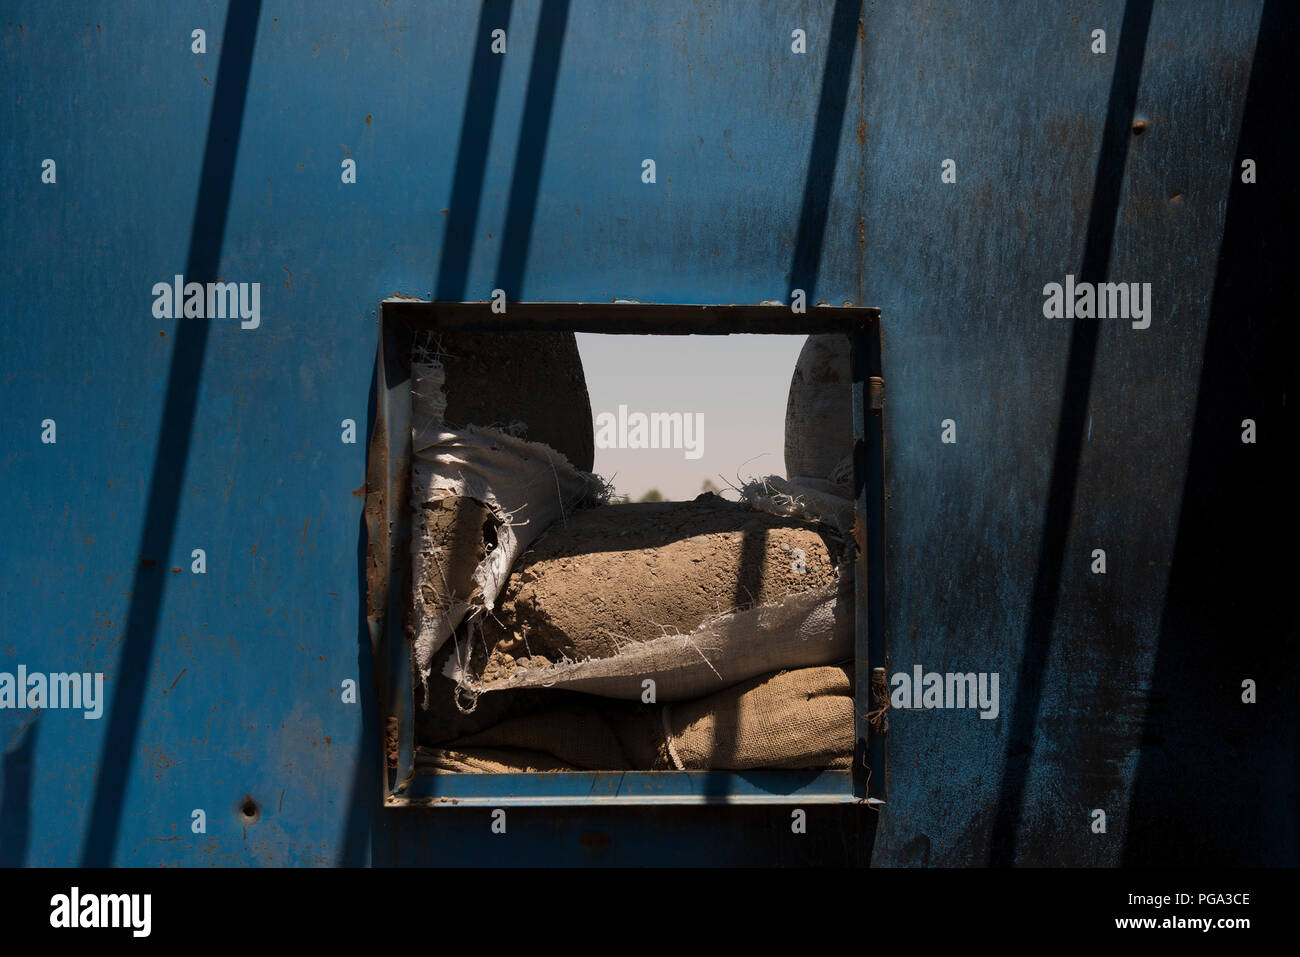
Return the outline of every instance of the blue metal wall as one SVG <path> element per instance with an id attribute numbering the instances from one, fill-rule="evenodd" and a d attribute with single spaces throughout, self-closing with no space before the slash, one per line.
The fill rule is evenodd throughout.
<path id="1" fill-rule="evenodd" d="M 1277 516 L 1261 504 L 1282 429 L 1281 327 L 1260 291 L 1284 260 L 1277 243 L 1295 208 L 1234 183 L 1242 154 L 1279 179 L 1287 159 L 1275 136 L 1296 32 L 1273 3 L 1204 0 L 1196 6 L 1105 2 L 1043 6 L 962 3 L 592 2 L 184 4 L 7 3 L 0 24 L 2 214 L 0 670 L 104 671 L 110 702 L 99 722 L 65 711 L 0 711 L 0 864 L 624 863 L 873 860 L 877 863 L 1140 863 L 1187 859 L 1296 862 L 1294 627 L 1271 614 L 1269 589 L 1282 583 L 1249 537 Z M 512 810 L 507 836 L 491 835 L 484 810 L 389 811 L 379 807 L 379 718 L 369 695 L 361 515 L 366 441 L 340 442 L 342 419 L 368 423 L 379 301 L 388 296 L 483 300 L 498 286 L 515 299 L 751 303 L 808 289 L 811 299 L 882 307 L 885 333 L 889 670 L 999 671 L 1003 714 L 992 722 L 958 710 L 893 713 L 887 810 L 810 808 L 809 835 L 792 835 L 783 810 Z M 1043 319 L 1041 287 L 1072 272 L 1154 284 L 1152 328 Z M 262 283 L 262 324 L 152 318 L 151 286 L 174 276 Z M 1242 447 L 1235 421 L 1258 419 L 1262 445 Z M 1260 705 L 1239 704 L 1241 678 L 1261 680 Z M 339 700 L 346 678 L 362 683 L 361 705 Z M 1108 574 L 1087 571 L 1092 548 L 1107 549 Z M 1107 810 L 1107 834 L 1089 832 L 1091 809 Z M 1107 30 L 1108 53 L 1089 52 L 1092 29 Z M 807 30 L 808 54 L 790 52 L 792 29 Z M 942 159 L 957 160 L 957 184 L 940 183 Z M 206 549 L 207 574 L 190 574 L 193 548 Z M 193 29 L 207 30 L 208 53 L 190 53 Z M 495 28 L 507 30 L 506 56 L 488 50 Z M 657 161 L 657 184 L 641 183 L 642 159 Z M 206 809 L 207 834 L 190 833 L 194 808 Z M 57 421 L 57 444 L 40 442 L 42 420 Z M 938 441 L 946 418 L 957 422 L 957 445 Z M 356 184 L 339 181 L 344 158 L 357 160 Z M 44 158 L 57 161 L 57 183 L 40 182 Z M 255 824 L 239 814 L 248 796 L 260 806 Z"/>

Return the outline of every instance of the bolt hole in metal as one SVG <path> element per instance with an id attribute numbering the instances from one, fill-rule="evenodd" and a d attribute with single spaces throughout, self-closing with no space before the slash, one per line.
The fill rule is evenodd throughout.
<path id="1" fill-rule="evenodd" d="M 1170 196 L 1168 201 L 1170 204 L 1175 206 L 1180 205 L 1183 199 L 1183 191 L 1179 190 L 1174 190 Z"/>
<path id="2" fill-rule="evenodd" d="M 1148 121 L 1139 119 L 1133 123 L 1132 128 L 1134 135 L 1141 135 L 1146 132 L 1149 126 Z"/>
<path id="3" fill-rule="evenodd" d="M 240 806 L 240 816 L 245 824 L 250 824 L 256 822 L 260 816 L 260 809 L 257 803 L 250 797 L 246 796 Z"/>

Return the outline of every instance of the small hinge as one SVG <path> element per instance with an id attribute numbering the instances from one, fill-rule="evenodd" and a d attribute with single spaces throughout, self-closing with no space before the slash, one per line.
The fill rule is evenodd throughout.
<path id="1" fill-rule="evenodd" d="M 878 410 L 883 408 L 883 391 L 884 385 L 882 377 L 873 376 L 869 378 L 868 382 L 869 390 L 869 407 L 874 410 Z"/>

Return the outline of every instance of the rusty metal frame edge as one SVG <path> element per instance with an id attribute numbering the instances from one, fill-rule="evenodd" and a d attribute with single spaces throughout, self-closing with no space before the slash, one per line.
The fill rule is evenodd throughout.
<path id="1" fill-rule="evenodd" d="M 797 315 L 786 305 L 699 305 L 638 303 L 508 303 L 505 313 L 494 313 L 490 302 L 440 302 L 387 298 L 380 305 L 376 408 L 367 472 L 367 614 L 375 655 L 384 766 L 383 802 L 386 807 L 641 805 L 685 804 L 884 803 L 886 770 L 883 733 L 873 733 L 868 715 L 872 700 L 871 665 L 884 663 L 883 430 L 881 317 L 878 308 L 816 305 Z M 843 334 L 850 338 L 853 386 L 855 527 L 855 762 L 851 772 L 708 772 L 560 772 L 536 774 L 416 774 L 414 764 L 414 677 L 405 601 L 410 545 L 409 492 L 410 435 L 409 342 L 415 331 L 424 328 L 510 332 L 543 330 L 632 335 Z M 603 793 L 601 783 L 618 782 L 613 793 Z M 397 741 L 389 740 L 395 722 Z"/>

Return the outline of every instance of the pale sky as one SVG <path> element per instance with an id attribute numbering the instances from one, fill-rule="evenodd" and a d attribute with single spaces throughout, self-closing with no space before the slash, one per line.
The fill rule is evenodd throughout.
<path id="1" fill-rule="evenodd" d="M 577 334 L 594 418 L 607 411 L 617 416 L 619 404 L 628 406 L 628 412 L 704 413 L 703 457 L 688 460 L 683 449 L 595 449 L 595 472 L 614 481 L 617 492 L 637 499 L 650 488 L 657 488 L 669 500 L 688 500 L 699 494 L 706 477 L 725 490 L 723 479 L 738 485 L 737 476 L 784 475 L 784 410 L 795 363 L 806 335 L 655 336 Z"/>

